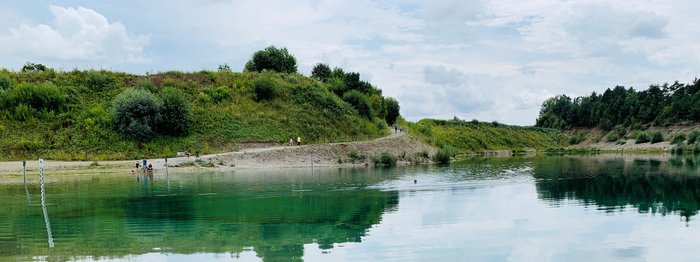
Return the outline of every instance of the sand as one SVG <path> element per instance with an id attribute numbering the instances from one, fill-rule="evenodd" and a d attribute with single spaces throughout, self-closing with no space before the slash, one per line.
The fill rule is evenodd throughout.
<path id="1" fill-rule="evenodd" d="M 393 133 L 388 136 L 374 140 L 368 141 L 292 146 L 268 146 L 256 148 L 247 148 L 240 151 L 199 156 L 168 158 L 168 168 L 175 170 L 208 169 L 226 170 L 243 169 L 266 169 L 316 167 L 338 167 L 372 165 L 371 158 L 385 152 L 396 156 L 399 160 L 398 164 L 407 164 L 417 161 L 428 161 L 418 156 L 426 153 L 431 155 L 435 152 L 434 148 L 415 138 L 409 136 L 404 133 Z M 44 165 L 46 173 L 99 173 L 132 172 L 137 161 L 141 164 L 142 160 L 104 161 L 59 161 L 45 160 Z M 0 162 L 0 175 L 22 174 L 22 161 L 13 161 L 11 162 Z M 166 168 L 164 158 L 146 160 L 152 164 L 154 170 L 161 170 Z M 38 160 L 27 161 L 27 173 L 38 173 Z M 364 159 L 350 159 L 351 152 L 359 156 L 364 156 Z"/>

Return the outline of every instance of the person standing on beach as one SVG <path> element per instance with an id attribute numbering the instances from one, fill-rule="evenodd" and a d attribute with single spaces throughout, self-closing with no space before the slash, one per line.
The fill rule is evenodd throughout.
<path id="1" fill-rule="evenodd" d="M 291 146 L 289 147 L 293 146 L 293 140 L 291 137 L 289 140 L 288 146 Z"/>
<path id="2" fill-rule="evenodd" d="M 301 139 L 299 135 L 297 138 L 297 145 L 300 146 L 301 144 Z"/>

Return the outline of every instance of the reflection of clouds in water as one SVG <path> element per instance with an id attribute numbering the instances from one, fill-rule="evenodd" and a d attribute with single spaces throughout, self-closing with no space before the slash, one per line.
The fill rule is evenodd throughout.
<path id="1" fill-rule="evenodd" d="M 695 260 L 692 250 L 700 246 L 700 239 L 695 238 L 700 232 L 698 227 L 683 227 L 676 216 L 657 216 L 639 213 L 635 210 L 625 209 L 612 213 L 606 213 L 595 206 L 584 205 L 578 200 L 563 199 L 553 206 L 540 199 L 534 181 L 527 183 L 487 183 L 477 186 L 466 186 L 442 187 L 439 173 L 445 176 L 459 174 L 454 166 L 452 172 L 437 172 L 434 168 L 427 171 L 408 173 L 393 184 L 378 185 L 401 191 L 398 211 L 384 214 L 382 223 L 371 228 L 362 243 L 349 243 L 322 256 L 307 245 L 304 259 L 317 260 L 361 260 L 404 259 L 408 260 L 543 261 L 606 261 L 620 259 L 659 261 L 672 261 Z M 417 188 L 427 187 L 427 190 L 411 190 L 413 178 L 418 180 Z M 523 167 L 523 173 L 533 174 L 532 170 Z M 500 173 L 511 173 L 514 169 Z"/>

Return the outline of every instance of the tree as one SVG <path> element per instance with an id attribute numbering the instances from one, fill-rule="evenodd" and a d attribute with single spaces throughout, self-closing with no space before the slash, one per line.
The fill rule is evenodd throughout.
<path id="1" fill-rule="evenodd" d="M 27 72 L 46 71 L 48 68 L 44 65 L 39 63 L 35 63 L 27 62 L 22 68 L 21 72 Z"/>
<path id="2" fill-rule="evenodd" d="M 395 98 L 387 97 L 384 101 L 385 106 L 386 108 L 386 112 L 387 112 L 385 120 L 386 120 L 387 124 L 392 125 L 396 122 L 397 119 L 400 114 L 399 109 L 400 111 L 400 107 L 398 102 Z"/>
<path id="3" fill-rule="evenodd" d="M 184 135 L 188 133 L 190 124 L 192 117 L 189 104 L 187 99 L 182 91 L 173 87 L 166 87 L 160 94 L 160 96 L 162 103 L 159 113 L 158 129 L 159 133 L 171 135 Z"/>
<path id="4" fill-rule="evenodd" d="M 161 104 L 157 97 L 150 92 L 145 90 L 131 88 L 125 91 L 116 97 L 113 102 L 114 114 L 114 120 L 115 128 L 126 137 L 139 141 L 147 141 L 151 139 L 155 136 L 156 124 L 159 118 L 159 112 Z"/>
<path id="5" fill-rule="evenodd" d="M 358 112 L 362 116 L 368 119 L 372 118 L 373 114 L 369 100 L 367 96 L 355 90 L 347 91 L 343 96 L 343 100 L 353 106 Z"/>
<path id="6" fill-rule="evenodd" d="M 320 81 L 325 82 L 331 77 L 331 70 L 329 66 L 325 64 L 321 63 L 317 63 L 312 70 L 311 76 L 316 79 Z"/>
<path id="7" fill-rule="evenodd" d="M 268 70 L 283 73 L 296 73 L 297 69 L 296 60 L 294 56 L 288 52 L 287 48 L 278 48 L 274 46 L 270 46 L 262 50 L 255 52 L 250 60 L 245 64 L 245 71 L 254 72 L 261 72 L 264 70 Z"/>

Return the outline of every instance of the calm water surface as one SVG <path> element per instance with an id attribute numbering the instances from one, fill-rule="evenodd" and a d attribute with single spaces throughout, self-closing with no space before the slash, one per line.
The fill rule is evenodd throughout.
<path id="1" fill-rule="evenodd" d="M 670 156 L 596 156 L 592 157 L 545 157 L 474 159 L 444 167 L 406 167 L 390 169 L 305 169 L 195 173 L 156 173 L 152 178 L 129 175 L 52 176 L 47 177 L 44 213 L 37 176 L 32 172 L 25 191 L 22 176 L 6 176 L 1 179 L 15 179 L 16 183 L 0 186 L 0 260 L 47 260 L 225 261 L 230 260 L 258 261 L 262 260 L 355 261 L 396 260 L 448 261 L 697 261 L 700 256 L 700 224 L 696 221 L 700 203 L 700 158 Z"/>

